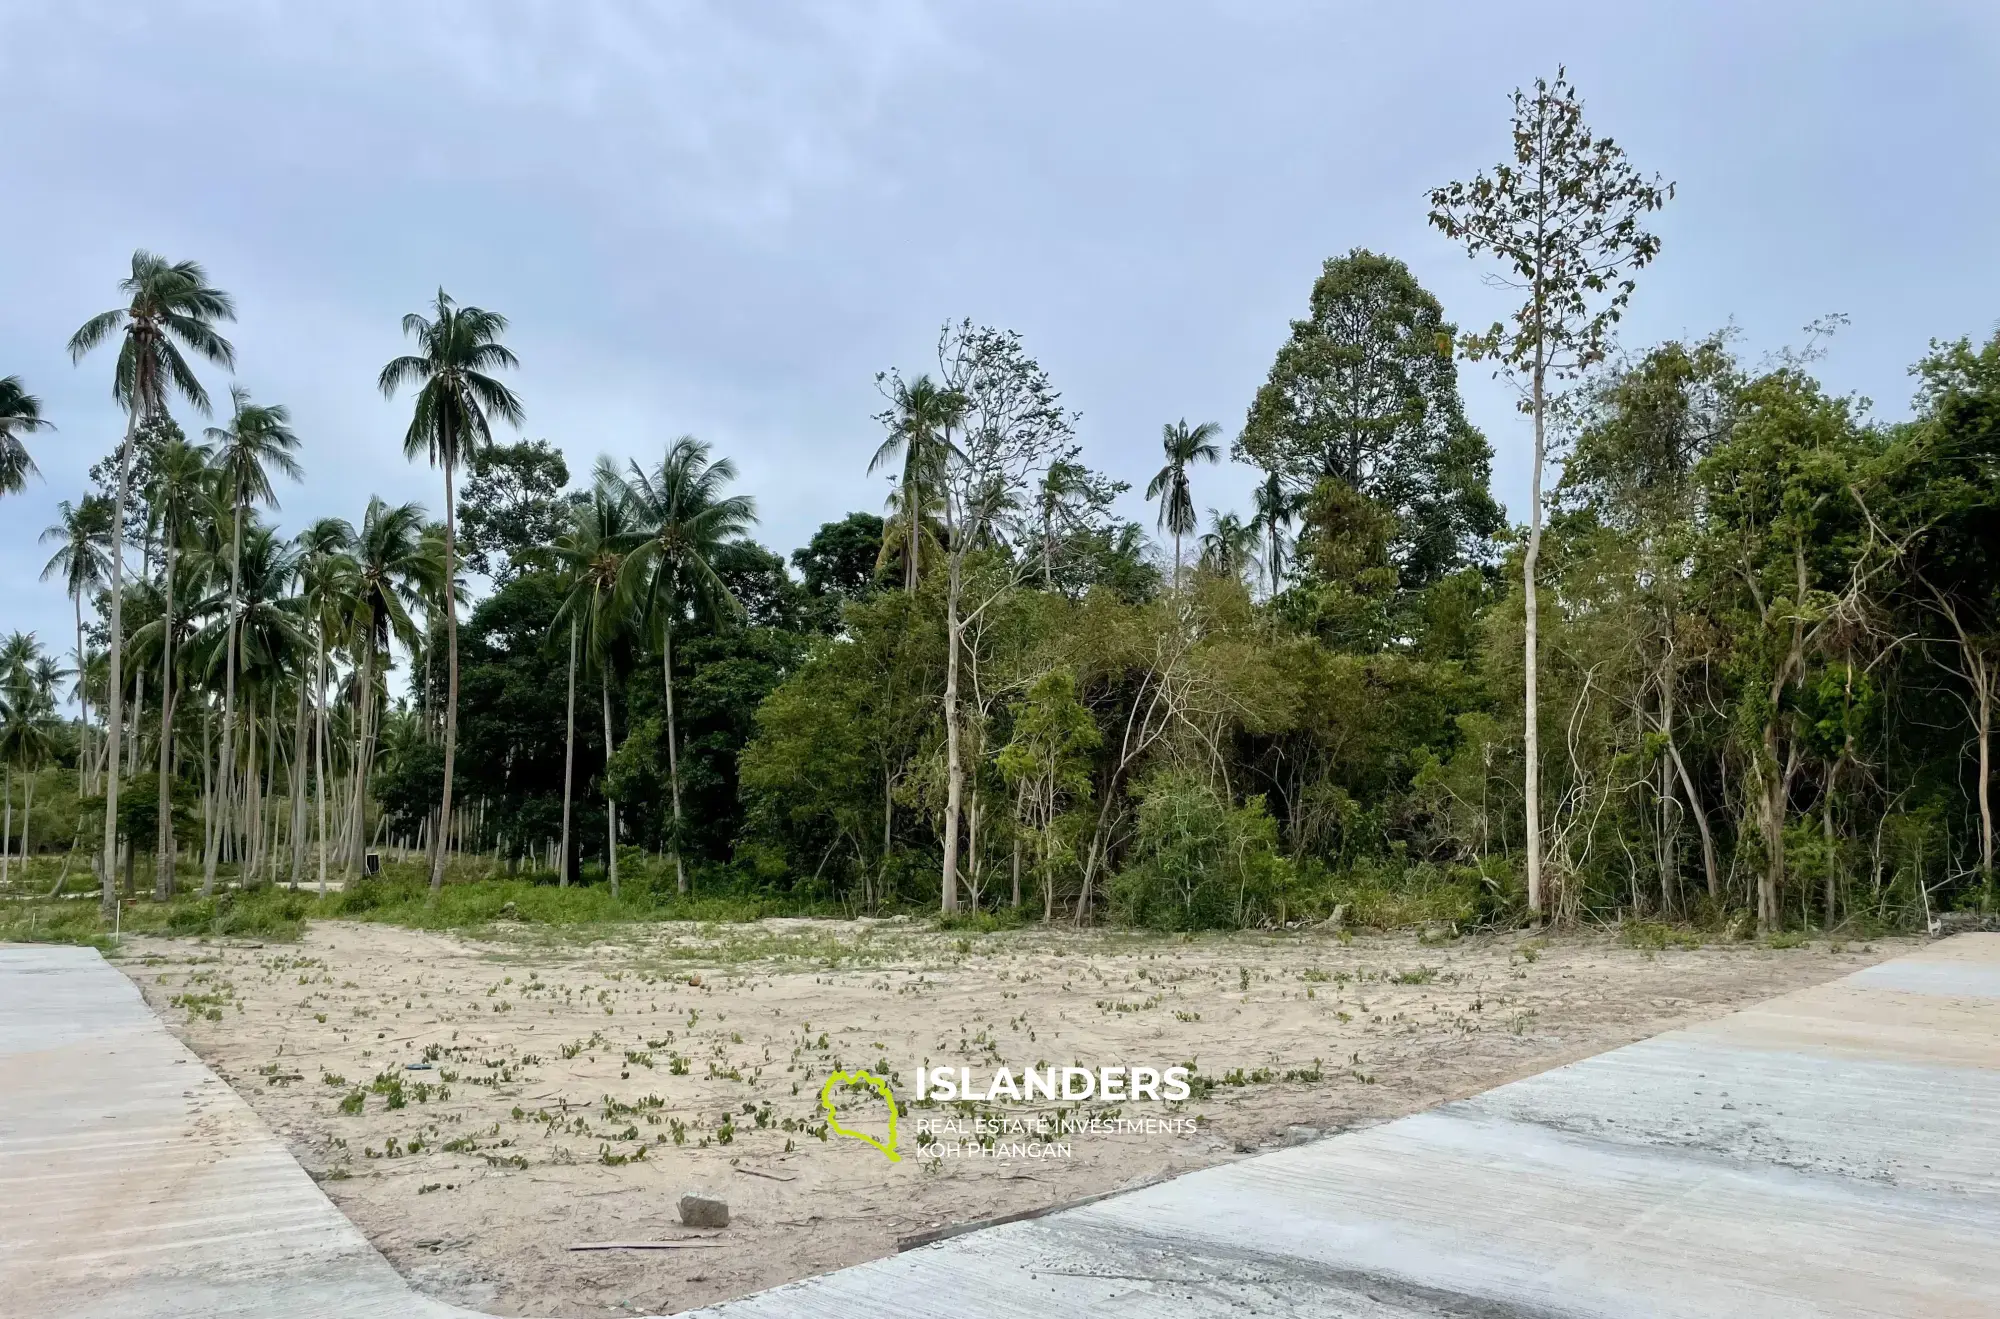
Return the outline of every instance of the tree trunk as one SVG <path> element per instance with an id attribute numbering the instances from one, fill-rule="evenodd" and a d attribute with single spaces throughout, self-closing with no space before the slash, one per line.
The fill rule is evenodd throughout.
<path id="1" fill-rule="evenodd" d="M 459 670 L 456 643 L 455 574 L 455 507 L 454 468 L 447 424 L 444 467 L 445 479 L 445 577 L 443 589 L 445 607 L 448 668 L 441 818 L 448 820 L 452 811 L 459 688 Z M 445 855 L 442 849 L 431 873 L 430 889 L 434 895 L 440 892 L 444 875 Z"/>
<path id="2" fill-rule="evenodd" d="M 684 895 L 690 891 L 680 846 L 682 819 L 681 795 L 678 774 L 676 718 L 672 669 L 672 650 L 671 619 L 669 615 L 663 626 L 663 671 L 672 814 L 672 855 L 677 881 L 677 892 Z"/>
<path id="3" fill-rule="evenodd" d="M 607 842 L 608 877 L 611 893 L 614 898 L 619 897 L 617 804 L 607 781 L 606 788 L 608 837 Z M 601 673 L 601 690 L 607 776 L 614 747 L 612 717 L 608 679 L 608 663 Z"/>
<path id="4" fill-rule="evenodd" d="M 347 872 L 351 878 L 359 876 L 362 869 L 362 854 L 365 848 L 364 826 L 368 771 L 370 729 L 373 695 L 374 632 L 371 619 L 364 620 L 365 635 L 362 640 L 361 682 L 357 692 L 357 709 L 355 743 L 354 788 L 349 811 L 350 819 L 346 851 Z"/>
<path id="5" fill-rule="evenodd" d="M 132 455 L 140 408 L 136 402 L 128 411 L 128 423 L 120 451 L 119 476 L 112 519 L 110 564 L 109 677 L 106 724 L 107 739 L 100 900 L 102 918 L 108 922 L 114 918 L 117 900 L 114 871 L 117 840 L 118 786 L 121 757 L 123 619 L 122 614 L 122 588 L 123 519 L 128 504 Z M 132 386 L 138 392 L 146 382 L 134 379 Z M 149 397 L 142 391 L 136 397 Z"/>
<path id="6" fill-rule="evenodd" d="M 316 735 L 315 748 L 318 842 L 316 862 L 319 894 L 324 897 L 327 887 L 327 835 L 326 780 L 328 765 L 326 698 L 324 669 L 326 652 L 322 621 L 316 624 L 317 639 L 314 690 Z"/>
<path id="7" fill-rule="evenodd" d="M 944 701 L 947 742 L 948 783 L 941 885 L 943 911 L 950 914 L 958 909 L 957 881 L 960 840 L 960 819 L 964 790 L 964 774 L 959 725 L 960 620 L 958 616 L 961 568 L 958 554 L 954 553 L 949 559 L 947 601 L 947 678 Z"/>
<path id="8" fill-rule="evenodd" d="M 77 693 L 81 718 L 78 746 L 78 776 L 84 795 L 91 795 L 91 787 L 89 735 L 90 727 L 87 681 L 87 658 L 84 646 L 84 635 L 81 614 L 81 593 L 72 593 L 75 616 L 77 668 Z"/>
<path id="9" fill-rule="evenodd" d="M 1783 826 L 1785 802 L 1785 775 L 1778 762 L 1777 734 L 1774 726 L 1767 726 L 1764 733 L 1763 754 L 1760 764 L 1760 821 L 1766 853 L 1764 870 L 1759 879 L 1757 917 L 1760 934 L 1767 934 L 1776 928 L 1781 920 L 1778 905 L 1785 865 Z"/>
<path id="10" fill-rule="evenodd" d="M 240 498 L 235 500 L 232 526 L 230 583 L 226 613 L 225 656 L 225 692 L 221 757 L 216 803 L 219 825 L 212 838 L 204 863 L 203 896 L 211 896 L 214 890 L 220 841 L 235 816 L 232 799 L 234 714 L 238 645 L 238 603 L 240 588 L 240 562 L 242 506 Z"/>
<path id="11" fill-rule="evenodd" d="M 296 892 L 303 873 L 305 858 L 306 765 L 309 757 L 307 714 L 307 685 L 302 672 L 298 683 L 292 756 L 288 785 L 292 802 L 290 817 L 290 835 L 291 849 L 290 886 Z"/>
<path id="12" fill-rule="evenodd" d="M 570 632 L 562 819 L 559 864 L 559 887 L 567 887 L 570 874 L 571 818 L 575 725 L 575 704 L 578 637 L 575 621 L 572 617 Z"/>
<path id="13" fill-rule="evenodd" d="M 13 838 L 11 824 L 12 801 L 11 786 L 11 764 L 7 764 L 0 772 L 0 792 L 4 792 L 4 808 L 0 808 L 0 886 L 8 883 L 13 850 Z"/>
<path id="14" fill-rule="evenodd" d="M 155 899 L 162 902 L 172 899 L 175 884 L 175 840 L 173 834 L 171 808 L 173 726 L 177 697 L 173 683 L 174 599 L 177 553 L 174 536 L 170 527 L 165 536 L 163 574 L 164 593 L 161 674 L 161 730 L 158 765 Z"/>
<path id="15" fill-rule="evenodd" d="M 1992 712 L 1996 675 L 1993 665 L 1984 654 L 1971 656 L 1976 692 L 1978 776 L 1977 793 L 1981 830 L 1981 866 L 1982 878 L 1990 900 L 1993 894 L 1995 830 L 1991 794 L 1991 756 Z"/>
<path id="16" fill-rule="evenodd" d="M 1532 386 L 1534 441 L 1531 474 L 1530 533 L 1523 566 L 1525 624 L 1524 629 L 1524 795 L 1527 898 L 1530 915 L 1539 919 L 1544 905 L 1539 802 L 1538 649 L 1538 621 L 1537 576 L 1542 525 L 1542 486 L 1545 455 L 1545 351 L 1538 339 Z"/>
<path id="17" fill-rule="evenodd" d="M 28 771 L 25 785 L 23 811 L 23 825 L 20 837 L 20 857 L 23 874 L 23 882 L 27 882 L 30 851 L 30 834 L 32 814 L 32 804 L 36 779 L 39 769 L 38 763 Z"/>

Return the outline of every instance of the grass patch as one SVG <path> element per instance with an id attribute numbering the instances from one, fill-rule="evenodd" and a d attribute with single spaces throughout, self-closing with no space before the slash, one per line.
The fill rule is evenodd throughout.
<path id="1" fill-rule="evenodd" d="M 1693 950 L 1703 946 L 1702 935 L 1693 928 L 1652 921 L 1628 920 L 1620 925 L 1620 940 L 1628 947 L 1645 950 L 1658 951 L 1674 948 Z"/>

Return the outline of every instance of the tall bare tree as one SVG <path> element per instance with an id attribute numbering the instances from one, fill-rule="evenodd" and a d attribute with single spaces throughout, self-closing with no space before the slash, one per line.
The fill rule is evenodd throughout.
<path id="1" fill-rule="evenodd" d="M 1467 182 L 1453 182 L 1430 193 L 1429 223 L 1464 245 L 1470 257 L 1491 254 L 1502 267 L 1489 278 L 1495 285 L 1524 296 L 1510 323 L 1496 322 L 1485 332 L 1461 336 L 1461 347 L 1472 360 L 1495 360 L 1522 388 L 1521 408 L 1534 419 L 1530 530 L 1522 568 L 1525 612 L 1524 673 L 1525 848 L 1529 910 L 1539 916 L 1545 899 L 1542 869 L 1537 672 L 1538 609 L 1536 578 L 1541 544 L 1550 383 L 1575 377 L 1602 360 L 1636 283 L 1630 274 L 1652 262 L 1661 242 L 1642 226 L 1647 214 L 1658 210 L 1672 197 L 1675 185 L 1641 176 L 1611 138 L 1594 136 L 1584 122 L 1582 101 L 1560 66 L 1553 80 L 1537 79 L 1532 92 L 1517 88 L 1512 97 L 1513 156 Z"/>

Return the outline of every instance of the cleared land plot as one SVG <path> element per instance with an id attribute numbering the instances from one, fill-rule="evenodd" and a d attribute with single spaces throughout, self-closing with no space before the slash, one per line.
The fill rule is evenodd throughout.
<path id="1" fill-rule="evenodd" d="M 889 1253 L 899 1240 L 948 1224 L 1047 1206 L 1226 1160 L 1303 1125 L 1330 1131 L 1406 1113 L 1856 969 L 1904 951 L 1905 943 L 1635 950 L 1598 937 L 1484 937 L 1431 946 L 1413 937 L 1230 935 L 1188 939 L 1103 932 L 950 934 L 908 924 L 772 921 L 748 926 L 621 929 L 596 943 L 539 928 L 501 928 L 482 941 L 378 926 L 317 924 L 299 944 L 255 946 L 133 939 L 120 963 L 174 1030 L 251 1102 L 338 1204 L 407 1276 L 429 1294 L 500 1314 L 565 1316 L 676 1311 Z M 919 1106 L 905 1119 L 899 1164 L 854 1140 L 821 1137 L 820 1085 L 833 1069 L 888 1070 L 907 1100 L 919 1062 L 973 1067 L 1192 1062 L 1204 1083 L 1186 1105 L 1118 1104 L 1120 1117 L 1200 1117 L 1198 1134 L 1071 1135 L 1066 1157 L 922 1157 L 914 1123 L 970 1114 Z M 712 1189 L 730 1200 L 732 1225 L 711 1235 L 681 1228 L 673 1204 L 686 1189 Z M 673 1250 L 571 1252 L 573 1243 L 683 1241 Z M 842 1119 L 881 1131 L 886 1113 L 849 1104 Z"/>

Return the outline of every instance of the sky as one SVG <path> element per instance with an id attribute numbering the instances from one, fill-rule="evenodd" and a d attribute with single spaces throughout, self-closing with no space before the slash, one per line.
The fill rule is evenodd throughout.
<path id="1" fill-rule="evenodd" d="M 1086 462 L 1134 484 L 1126 512 L 1152 522 L 1136 495 L 1157 466 L 1162 423 L 1216 420 L 1232 438 L 1324 259 L 1361 246 L 1401 257 L 1464 327 L 1503 317 L 1510 299 L 1425 221 L 1427 189 L 1492 166 L 1507 150 L 1508 93 L 1566 64 L 1594 127 L 1678 187 L 1621 333 L 1629 348 L 1734 324 L 1751 358 L 1803 340 L 1802 326 L 1832 312 L 1851 318 L 1817 366 L 1830 389 L 1868 396 L 1885 419 L 1908 415 L 1911 365 L 1932 338 L 1986 337 L 2000 318 L 2000 6 L 1968 0 L 1705 0 L 1487 4 L 854 0 L 850 3 L 206 3 L 4 0 L 0 34 L 0 375 L 19 374 L 59 429 L 31 438 L 42 478 L 0 504 L 0 630 L 30 629 L 67 648 L 72 614 L 36 537 L 120 436 L 108 348 L 73 366 L 65 341 L 89 315 L 113 306 L 134 248 L 200 261 L 238 303 L 236 382 L 292 410 L 308 477 L 280 490 L 280 524 L 359 514 L 371 492 L 441 507 L 440 477 L 400 452 L 408 405 L 375 390 L 380 365 L 404 349 L 398 323 L 438 291 L 509 316 L 528 436 L 558 443 L 579 478 L 600 453 L 653 462 L 676 435 L 695 433 L 735 460 L 763 518 L 758 538 L 784 554 L 851 509 L 879 510 L 887 487 L 865 469 L 878 439 L 876 372 L 925 370 L 941 323 L 962 317 L 1019 331 L 1080 417 Z M 1524 518 L 1529 432 L 1508 385 L 1465 366 L 1467 408 L 1495 447 L 1495 492 Z M 1245 508 L 1252 474 L 1237 466 L 1197 474 L 1197 506 Z M 229 376 L 207 368 L 209 392 L 226 403 Z"/>

